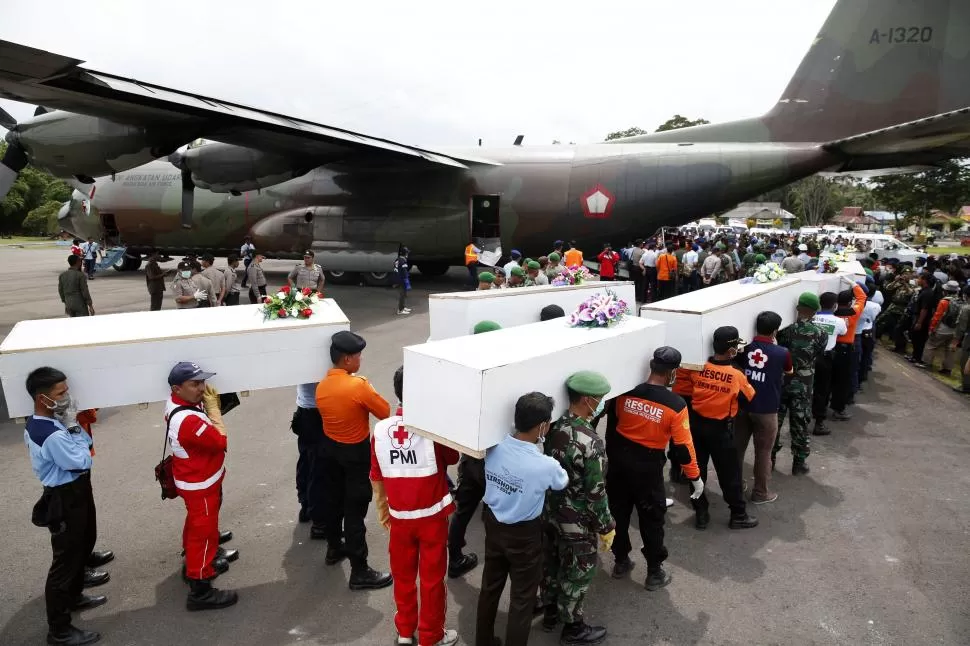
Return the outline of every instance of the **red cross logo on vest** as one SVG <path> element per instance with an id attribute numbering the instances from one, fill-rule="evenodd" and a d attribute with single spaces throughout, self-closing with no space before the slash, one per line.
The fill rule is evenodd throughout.
<path id="1" fill-rule="evenodd" d="M 756 349 L 749 353 L 748 354 L 749 364 L 752 368 L 763 369 L 769 359 L 766 354 L 760 349 Z"/>
<path id="2" fill-rule="evenodd" d="M 396 426 L 392 427 L 387 431 L 394 447 L 398 449 L 406 449 L 410 448 L 411 442 L 411 437 L 402 422 Z"/>

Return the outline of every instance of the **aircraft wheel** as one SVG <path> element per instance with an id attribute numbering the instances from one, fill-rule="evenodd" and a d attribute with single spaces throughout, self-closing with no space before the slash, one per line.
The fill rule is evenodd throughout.
<path id="1" fill-rule="evenodd" d="M 387 286 L 391 284 L 392 278 L 392 274 L 389 272 L 365 272 L 363 276 L 365 283 L 370 286 Z"/>
<path id="2" fill-rule="evenodd" d="M 450 268 L 448 264 L 443 262 L 422 262 L 417 264 L 418 269 L 422 275 L 430 277 L 439 277 L 444 275 Z"/>
<path id="3" fill-rule="evenodd" d="M 122 272 L 135 271 L 139 269 L 142 263 L 142 259 L 140 254 L 132 255 L 125 253 L 122 257 L 118 259 L 112 267 L 117 271 Z"/>
<path id="4" fill-rule="evenodd" d="M 355 285 L 359 283 L 359 275 L 355 272 L 348 272 L 337 270 L 327 270 L 325 272 L 327 281 L 339 285 L 346 285 L 353 284 Z"/>

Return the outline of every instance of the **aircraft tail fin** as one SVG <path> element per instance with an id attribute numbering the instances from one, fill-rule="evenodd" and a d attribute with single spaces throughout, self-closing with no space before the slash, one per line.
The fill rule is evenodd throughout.
<path id="1" fill-rule="evenodd" d="M 970 3 L 963 0 L 839 0 L 774 108 L 762 119 L 773 141 L 824 142 L 914 121 L 970 106 Z"/>

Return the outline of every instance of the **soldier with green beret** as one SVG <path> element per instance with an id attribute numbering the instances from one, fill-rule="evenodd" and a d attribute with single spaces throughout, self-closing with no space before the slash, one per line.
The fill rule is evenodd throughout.
<path id="1" fill-rule="evenodd" d="M 486 271 L 482 272 L 478 275 L 478 281 L 479 281 L 477 290 L 479 291 L 492 289 L 495 279 L 495 275 L 490 272 Z"/>
<path id="2" fill-rule="evenodd" d="M 508 286 L 511 288 L 516 288 L 525 286 L 526 274 L 525 270 L 518 266 L 514 266 L 510 271 L 510 274 L 508 278 Z"/>
<path id="3" fill-rule="evenodd" d="M 541 267 L 539 262 L 534 260 L 529 260 L 526 264 L 526 271 L 527 275 L 525 283 L 525 286 L 548 285 L 549 281 L 546 275 L 540 271 Z"/>
<path id="4" fill-rule="evenodd" d="M 563 268 L 561 264 L 561 254 L 553 252 L 548 255 L 548 264 L 545 271 L 547 277 L 551 282 L 561 272 Z"/>
<path id="5" fill-rule="evenodd" d="M 609 550 L 615 531 L 615 522 L 610 512 L 605 486 L 607 463 L 604 440 L 597 435 L 591 422 L 602 410 L 611 385 L 603 375 L 590 371 L 580 371 L 570 376 L 566 382 L 570 408 L 553 426 L 545 440 L 545 453 L 557 460 L 568 475 L 569 482 L 565 489 L 547 494 L 545 513 L 546 532 L 545 562 L 541 599 L 544 613 L 543 628 L 552 631 L 560 620 L 564 622 L 560 644 L 595 644 L 606 638 L 606 627 L 585 624 L 583 610 L 586 595 L 595 573 L 598 543 L 602 551 Z"/>
<path id="6" fill-rule="evenodd" d="M 490 320 L 483 320 L 476 324 L 473 329 L 473 334 L 478 334 L 486 332 L 494 331 L 502 329 L 500 324 Z"/>
<path id="7" fill-rule="evenodd" d="M 783 388 L 778 415 L 778 432 L 772 454 L 772 466 L 776 461 L 777 454 L 781 449 L 781 429 L 788 416 L 793 460 L 792 475 L 803 475 L 809 472 L 806 460 L 810 453 L 810 443 L 809 424 L 812 418 L 812 405 L 816 362 L 824 355 L 828 340 L 828 333 L 812 320 L 821 307 L 818 295 L 813 292 L 803 292 L 797 302 L 797 317 L 795 322 L 784 328 L 777 335 L 777 343 L 790 351 L 793 367 L 793 377 Z"/>

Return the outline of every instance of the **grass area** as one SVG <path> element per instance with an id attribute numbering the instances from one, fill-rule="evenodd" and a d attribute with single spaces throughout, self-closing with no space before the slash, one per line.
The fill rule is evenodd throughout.
<path id="1" fill-rule="evenodd" d="M 927 253 L 932 255 L 957 254 L 959 255 L 970 254 L 970 247 L 964 247 L 957 246 L 953 247 L 927 247 Z"/>
<path id="2" fill-rule="evenodd" d="M 7 245 L 11 245 L 29 243 L 47 243 L 54 244 L 55 241 L 45 236 L 14 236 L 10 237 L 0 237 L 0 246 Z"/>
<path id="3" fill-rule="evenodd" d="M 953 374 L 949 376 L 941 374 L 937 371 L 941 368 L 940 359 L 929 369 L 924 371 L 937 380 L 942 382 L 949 386 L 954 387 L 958 386 L 962 383 L 961 368 L 959 364 L 960 350 L 956 350 L 956 359 L 954 363 Z M 894 346 L 893 342 L 884 337 L 880 341 L 880 345 L 883 349 L 891 351 Z M 912 348 L 908 344 L 907 349 L 907 354 L 911 353 Z M 929 351 L 925 351 L 923 356 L 929 356 Z"/>

